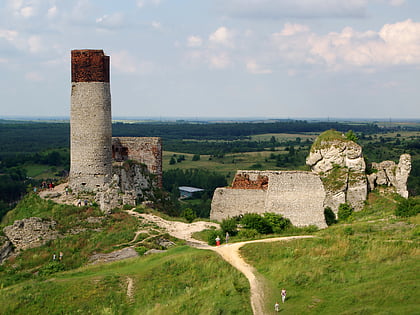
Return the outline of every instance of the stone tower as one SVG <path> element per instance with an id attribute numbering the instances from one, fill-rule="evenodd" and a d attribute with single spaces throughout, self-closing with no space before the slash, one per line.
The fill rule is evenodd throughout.
<path id="1" fill-rule="evenodd" d="M 99 191 L 112 180 L 112 132 L 111 107 L 109 59 L 102 50 L 72 50 L 71 55 L 72 88 L 71 93 L 71 144 L 71 162 L 69 183 L 73 191 Z"/>

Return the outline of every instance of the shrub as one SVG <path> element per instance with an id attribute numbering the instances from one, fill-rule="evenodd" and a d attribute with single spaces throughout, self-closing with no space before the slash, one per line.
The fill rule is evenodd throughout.
<path id="1" fill-rule="evenodd" d="M 238 233 L 237 226 L 237 220 L 234 218 L 230 218 L 222 221 L 221 225 L 220 225 L 224 235 L 225 234 L 227 232 L 232 236 L 236 235 Z"/>
<path id="2" fill-rule="evenodd" d="M 40 276 L 47 276 L 57 272 L 65 270 L 64 266 L 62 263 L 55 261 L 53 261 L 40 268 L 39 273 Z"/>
<path id="3" fill-rule="evenodd" d="M 401 217 L 408 217 L 417 215 L 420 211 L 420 199 L 416 198 L 407 198 L 409 199 L 404 199 L 399 202 L 395 211 L 395 215 Z"/>
<path id="4" fill-rule="evenodd" d="M 354 231 L 352 227 L 348 226 L 346 227 L 345 227 L 343 231 L 344 233 L 344 235 L 349 235 L 347 236 L 352 235 L 354 234 Z"/>
<path id="5" fill-rule="evenodd" d="M 243 230 L 239 230 L 238 235 L 239 238 L 244 239 L 252 239 L 258 236 L 259 235 L 257 231 L 258 230 L 252 229 L 241 229 Z"/>
<path id="6" fill-rule="evenodd" d="M 288 227 L 292 225 L 289 219 L 283 217 L 282 215 L 273 213 L 266 213 L 265 212 L 264 217 L 268 222 L 272 228 L 272 229 L 275 233 L 279 233 L 284 230 Z"/>
<path id="7" fill-rule="evenodd" d="M 246 228 L 251 229 L 255 229 L 258 233 L 265 234 L 269 234 L 273 232 L 273 231 L 272 227 L 267 219 L 257 214 L 253 213 L 248 213 L 243 216 L 241 220 L 241 224 Z"/>
<path id="8" fill-rule="evenodd" d="M 335 214 L 330 207 L 326 207 L 324 210 L 324 215 L 326 223 L 329 226 L 336 223 L 337 222 Z"/>
<path id="9" fill-rule="evenodd" d="M 338 212 L 338 220 L 341 221 L 346 221 L 351 216 L 353 212 L 353 208 L 347 203 L 343 203 L 339 205 Z"/>
<path id="10" fill-rule="evenodd" d="M 144 253 L 148 251 L 148 248 L 147 248 L 143 246 L 137 246 L 139 247 L 135 247 L 135 251 L 141 256 L 145 254 Z"/>
<path id="11" fill-rule="evenodd" d="M 223 232 L 220 230 L 209 230 L 207 238 L 208 245 L 214 246 L 215 244 L 216 246 L 216 237 L 219 237 L 221 240 L 222 242 L 222 236 L 221 238 Z"/>
<path id="12" fill-rule="evenodd" d="M 195 212 L 190 208 L 186 208 L 183 212 L 182 215 L 187 221 L 188 222 L 190 223 L 197 217 Z"/>

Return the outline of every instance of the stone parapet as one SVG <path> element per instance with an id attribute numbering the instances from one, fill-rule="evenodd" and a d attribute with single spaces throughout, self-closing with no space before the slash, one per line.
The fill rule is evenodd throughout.
<path id="1" fill-rule="evenodd" d="M 72 62 L 71 65 L 71 70 L 72 82 L 110 82 L 110 58 L 104 54 L 103 50 L 72 50 L 71 55 Z"/>

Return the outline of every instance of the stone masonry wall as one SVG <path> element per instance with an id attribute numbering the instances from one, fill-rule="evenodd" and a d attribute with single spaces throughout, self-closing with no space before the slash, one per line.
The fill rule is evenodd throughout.
<path id="1" fill-rule="evenodd" d="M 161 138 L 155 137 L 114 137 L 112 140 L 112 157 L 114 161 L 120 162 L 128 160 L 134 160 L 146 165 L 149 172 L 157 176 L 158 185 L 162 188 L 162 143 Z"/>
<path id="2" fill-rule="evenodd" d="M 112 177 L 112 162 L 111 141 L 112 135 L 111 112 L 111 100 L 109 78 L 109 57 L 104 55 L 102 50 L 82 50 L 80 51 L 72 51 L 72 79 L 71 102 L 71 165 L 69 182 L 71 188 L 75 191 L 92 191 L 100 189 L 106 184 L 110 182 Z"/>
<path id="3" fill-rule="evenodd" d="M 268 178 L 268 186 L 263 185 L 260 189 L 238 188 L 235 186 L 228 188 L 219 188 L 215 191 L 212 202 L 210 218 L 219 221 L 226 218 L 235 216 L 246 213 L 258 213 L 271 212 L 283 215 L 291 220 L 292 224 L 299 226 L 315 225 L 321 228 L 326 227 L 323 211 L 324 211 L 323 204 L 325 196 L 325 191 L 319 176 L 310 172 L 292 171 L 238 171 L 233 182 L 235 182 L 237 177 L 241 183 L 245 177 L 254 182 L 258 179 Z"/>

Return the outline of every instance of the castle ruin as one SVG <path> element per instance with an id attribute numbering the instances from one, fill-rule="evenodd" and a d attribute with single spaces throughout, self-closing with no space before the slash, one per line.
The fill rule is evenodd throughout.
<path id="1" fill-rule="evenodd" d="M 162 187 L 162 144 L 160 138 L 148 137 L 112 137 L 111 97 L 110 86 L 110 58 L 101 50 L 72 50 L 71 55 L 71 76 L 72 80 L 71 99 L 71 118 L 70 122 L 71 132 L 71 162 L 69 180 L 69 185 L 74 193 L 85 192 L 91 192 L 96 194 L 95 198 L 103 211 L 108 212 L 112 209 L 123 204 L 135 204 L 137 198 L 146 198 L 144 191 L 149 191 L 153 186 Z"/>

